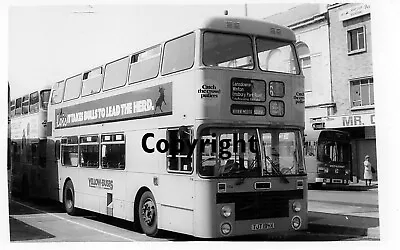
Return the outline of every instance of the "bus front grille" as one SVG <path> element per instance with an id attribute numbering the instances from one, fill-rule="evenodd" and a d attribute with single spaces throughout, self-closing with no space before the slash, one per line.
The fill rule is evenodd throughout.
<path id="1" fill-rule="evenodd" d="M 299 190 L 274 191 L 256 192 L 227 193 L 218 193 L 216 197 L 217 204 L 226 203 L 235 203 L 235 221 L 257 219 L 272 218 L 289 217 L 289 200 L 298 199 L 303 199 L 303 190 L 299 189 Z"/>

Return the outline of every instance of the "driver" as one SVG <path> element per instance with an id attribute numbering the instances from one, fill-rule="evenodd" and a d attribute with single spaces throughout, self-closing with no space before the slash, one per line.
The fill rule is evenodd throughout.
<path id="1" fill-rule="evenodd" d="M 238 169 L 238 163 L 234 160 L 230 159 L 226 161 L 225 165 L 220 165 L 218 173 L 220 174 L 218 175 L 228 174 L 226 173 L 232 172 L 237 169 Z"/>

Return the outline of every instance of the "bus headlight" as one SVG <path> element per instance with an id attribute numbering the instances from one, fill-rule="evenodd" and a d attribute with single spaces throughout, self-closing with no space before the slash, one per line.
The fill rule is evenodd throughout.
<path id="1" fill-rule="evenodd" d="M 231 216 L 232 210 L 230 206 L 223 206 L 221 209 L 221 215 L 226 218 L 230 216 Z"/>
<path id="2" fill-rule="evenodd" d="M 329 168 L 325 168 L 324 171 L 326 173 L 330 172 L 329 171 Z"/>
<path id="3" fill-rule="evenodd" d="M 301 218 L 298 216 L 294 216 L 291 221 L 291 225 L 293 229 L 298 230 L 301 226 Z"/>
<path id="4" fill-rule="evenodd" d="M 349 175 L 350 171 L 351 170 L 347 169 L 345 171 L 345 175 Z"/>
<path id="5" fill-rule="evenodd" d="M 300 212 L 301 210 L 301 203 L 299 201 L 295 201 L 294 203 L 293 201 L 292 208 L 294 212 Z"/>
<path id="6" fill-rule="evenodd" d="M 224 235 L 228 235 L 231 231 L 231 225 L 228 223 L 223 223 L 221 226 L 221 233 Z"/>

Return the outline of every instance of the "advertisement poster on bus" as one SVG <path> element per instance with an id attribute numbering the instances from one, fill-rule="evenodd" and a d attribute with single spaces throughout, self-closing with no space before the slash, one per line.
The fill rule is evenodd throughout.
<path id="1" fill-rule="evenodd" d="M 13 119 L 11 122 L 11 139 L 14 140 L 25 138 L 23 139 L 29 139 L 38 138 L 39 134 L 38 133 L 38 116 L 27 116 L 29 117 L 25 117 L 18 119 Z"/>
<path id="2" fill-rule="evenodd" d="M 77 126 L 124 120 L 143 118 L 166 115 L 172 114 L 172 83 L 171 82 L 160 85 L 104 98 L 101 102 L 97 101 L 92 101 L 67 107 L 56 109 L 55 112 L 56 121 L 55 128 L 57 129 Z"/>

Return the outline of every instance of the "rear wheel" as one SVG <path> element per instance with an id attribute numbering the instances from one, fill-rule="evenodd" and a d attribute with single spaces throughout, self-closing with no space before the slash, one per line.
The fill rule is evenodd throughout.
<path id="1" fill-rule="evenodd" d="M 157 221 L 157 210 L 156 203 L 154 197 L 150 191 L 145 191 L 142 195 L 139 202 L 138 213 L 138 217 L 140 225 L 141 228 L 144 233 L 149 236 L 156 236 L 158 232 Z"/>
<path id="2" fill-rule="evenodd" d="M 69 215 L 75 215 L 77 211 L 77 210 L 74 203 L 75 199 L 74 186 L 73 187 L 72 181 L 69 180 L 65 185 L 63 195 L 63 201 L 64 207 L 66 211 Z"/>
<path id="3" fill-rule="evenodd" d="M 314 189 L 317 189 L 318 190 L 322 188 L 322 183 L 320 182 L 318 183 L 314 183 Z"/>

